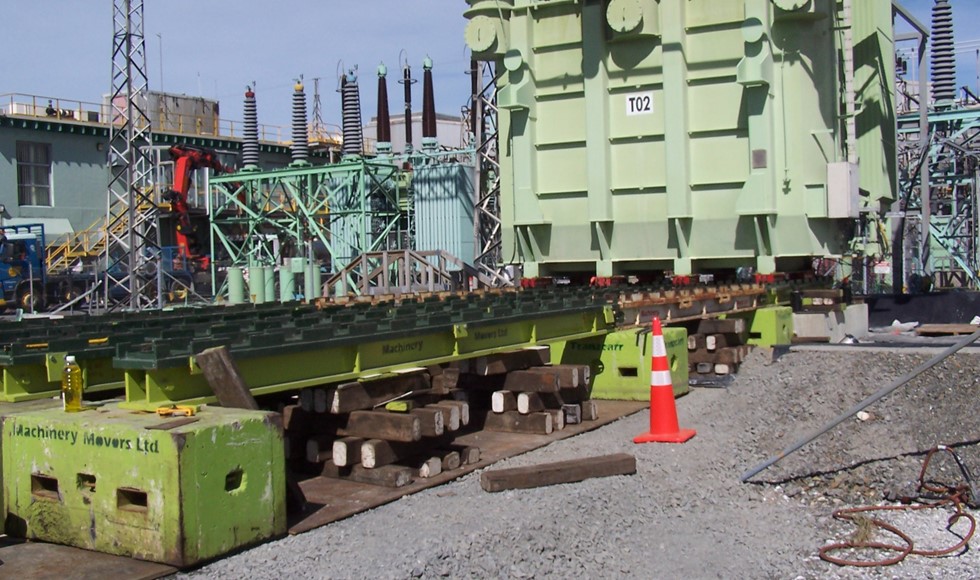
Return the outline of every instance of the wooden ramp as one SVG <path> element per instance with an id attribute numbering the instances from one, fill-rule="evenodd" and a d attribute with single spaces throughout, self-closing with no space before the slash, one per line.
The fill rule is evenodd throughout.
<path id="1" fill-rule="evenodd" d="M 53 544 L 13 541 L 3 537 L 0 541 L 0 578 L 16 578 L 38 580 L 62 580 L 69 578 L 80 580 L 101 580 L 109 578 L 123 580 L 151 580 L 176 573 L 177 569 L 167 565 L 85 550 L 78 548 Z"/>

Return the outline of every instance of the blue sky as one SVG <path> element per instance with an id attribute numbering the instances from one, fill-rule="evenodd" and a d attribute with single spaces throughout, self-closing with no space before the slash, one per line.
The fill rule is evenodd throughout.
<path id="1" fill-rule="evenodd" d="M 441 113 L 458 114 L 469 94 L 468 57 L 463 37 L 465 1 L 461 0 L 290 0 L 144 0 L 147 65 L 151 89 L 216 98 L 222 103 L 222 116 L 240 120 L 244 87 L 255 80 L 260 123 L 288 126 L 293 78 L 305 74 L 309 107 L 312 112 L 313 77 L 320 77 L 321 102 L 326 123 L 340 122 L 336 77 L 341 66 L 360 66 L 362 107 L 365 120 L 375 113 L 376 67 L 383 60 L 388 67 L 391 110 L 402 111 L 399 58 L 404 49 L 415 75 L 421 76 L 421 60 L 428 54 L 435 62 L 436 106 Z M 112 0 L 47 0 L 6 2 L 0 46 L 4 58 L 0 74 L 0 93 L 16 92 L 93 102 L 109 91 L 112 38 Z M 957 43 L 980 37 L 972 25 L 980 20 L 980 3 L 975 0 L 953 0 Z M 976 56 L 972 53 L 959 55 L 958 84 L 976 87 Z M 932 0 L 903 0 L 903 4 L 928 26 Z M 421 85 L 415 85 L 414 103 L 421 105 Z"/>
<path id="2" fill-rule="evenodd" d="M 433 58 L 437 110 L 457 115 L 469 92 L 468 61 L 464 38 L 464 0 L 276 0 L 144 0 L 144 19 L 148 76 L 151 89 L 215 98 L 221 101 L 223 118 L 241 119 L 244 88 L 255 80 L 260 124 L 289 125 L 293 79 L 304 74 L 309 110 L 312 114 L 313 77 L 320 77 L 321 101 L 325 122 L 340 124 L 340 99 L 336 92 L 339 67 L 359 66 L 363 116 L 368 119 L 375 113 L 377 65 L 383 61 L 389 69 L 389 103 L 393 111 L 403 111 L 399 59 L 407 54 L 414 75 L 421 79 L 423 57 Z M 26 93 L 98 103 L 110 88 L 112 36 L 112 0 L 44 0 L 4 2 L 0 54 L 8 55 L 0 67 L 0 93 Z M 414 85 L 413 102 L 421 110 L 421 83 Z M 163 80 L 161 86 L 161 39 Z"/>

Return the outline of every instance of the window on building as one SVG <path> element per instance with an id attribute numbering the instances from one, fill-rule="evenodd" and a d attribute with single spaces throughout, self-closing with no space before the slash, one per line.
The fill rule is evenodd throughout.
<path id="1" fill-rule="evenodd" d="M 18 189 L 18 198 L 20 206 L 52 206 L 51 185 L 51 145 L 47 143 L 27 142 L 18 141 L 16 145 Z"/>

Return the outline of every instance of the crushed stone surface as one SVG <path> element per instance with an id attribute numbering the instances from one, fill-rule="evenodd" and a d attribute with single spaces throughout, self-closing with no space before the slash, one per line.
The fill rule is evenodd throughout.
<path id="1" fill-rule="evenodd" d="M 818 558 L 823 545 L 846 540 L 856 528 L 831 516 L 837 508 L 897 503 L 884 500 L 886 495 L 913 495 L 926 451 L 938 444 L 951 445 L 971 470 L 980 478 L 980 354 L 957 354 L 875 404 L 860 419 L 853 417 L 744 484 L 739 476 L 933 356 L 916 352 L 818 351 L 791 351 L 776 358 L 757 348 L 728 388 L 698 388 L 676 401 L 681 427 L 697 429 L 697 436 L 685 444 L 632 444 L 632 437 L 646 431 L 648 416 L 644 411 L 604 427 L 495 464 L 494 469 L 623 452 L 637 456 L 637 474 L 534 489 L 487 493 L 480 488 L 480 471 L 317 530 L 271 542 L 179 575 L 183 578 L 647 578 L 980 578 L 980 536 L 964 551 L 938 558 L 911 555 L 897 565 L 867 568 L 835 565 Z M 968 526 L 962 519 L 947 532 L 948 508 L 884 515 L 925 550 L 955 545 Z M 962 482 L 956 464 L 937 455 L 929 477 L 951 483 Z M 866 560 L 893 554 L 847 553 Z M 896 538 L 878 534 L 877 540 L 895 544 Z"/>

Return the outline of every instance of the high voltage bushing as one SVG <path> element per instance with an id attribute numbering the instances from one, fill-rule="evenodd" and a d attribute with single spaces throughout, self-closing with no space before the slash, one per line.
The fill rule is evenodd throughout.
<path id="1" fill-rule="evenodd" d="M 361 155 L 363 148 L 363 139 L 361 123 L 361 113 L 359 91 L 357 80 L 356 69 L 350 69 L 342 78 L 341 85 L 343 142 L 342 155 Z"/>
<path id="2" fill-rule="evenodd" d="M 259 149 L 258 134 L 257 113 L 255 95 L 250 86 L 246 88 L 244 103 L 244 139 L 242 147 L 242 159 L 244 167 L 257 167 L 259 163 Z"/>
<path id="3" fill-rule="evenodd" d="M 377 128 L 377 149 L 379 154 L 391 152 L 391 132 L 386 81 L 387 68 L 381 63 L 378 68 Z"/>
<path id="4" fill-rule="evenodd" d="M 292 103 L 292 136 L 293 140 L 291 158 L 294 163 L 308 161 L 309 153 L 307 125 L 306 99 L 302 79 L 299 79 L 294 86 L 294 91 Z"/>
<path id="5" fill-rule="evenodd" d="M 423 117 L 422 121 L 423 139 L 423 148 L 435 148 L 438 144 L 437 138 L 436 117 L 434 101 L 434 91 L 432 75 L 432 68 L 433 64 L 431 58 L 425 57 L 423 64 Z"/>
<path id="6" fill-rule="evenodd" d="M 948 0 L 937 0 L 932 10 L 931 80 L 935 103 L 952 102 L 955 98 L 955 58 L 952 8 Z"/>

